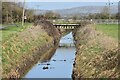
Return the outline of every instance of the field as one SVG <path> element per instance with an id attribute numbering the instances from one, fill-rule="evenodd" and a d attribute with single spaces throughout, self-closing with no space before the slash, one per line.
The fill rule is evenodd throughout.
<path id="1" fill-rule="evenodd" d="M 20 32 L 29 27 L 31 27 L 32 23 L 25 23 L 23 27 L 20 23 L 15 24 L 17 25 L 9 25 L 3 24 L 4 27 L 5 25 L 5 29 L 4 30 L 0 30 L 0 32 L 2 35 L 2 40 L 4 40 L 8 38 L 14 34 Z"/>
<path id="2" fill-rule="evenodd" d="M 120 27 L 116 24 L 98 24 L 97 26 L 96 24 L 96 29 L 103 32 L 104 33 L 108 36 L 111 36 L 112 37 L 120 40 L 120 38 L 118 38 L 118 33 L 119 31 L 117 30 L 120 30 L 118 27 Z"/>

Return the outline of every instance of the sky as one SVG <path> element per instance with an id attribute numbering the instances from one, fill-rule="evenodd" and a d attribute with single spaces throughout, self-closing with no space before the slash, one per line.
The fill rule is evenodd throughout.
<path id="1" fill-rule="evenodd" d="M 108 6 L 108 0 L 25 0 L 25 1 L 26 2 L 25 7 L 26 5 L 26 8 L 34 9 L 47 10 L 51 10 L 62 9 L 66 9 L 76 7 L 85 6 Z M 118 5 L 119 0 L 110 0 L 111 3 L 113 3 L 115 4 L 111 4 L 111 6 L 116 5 Z M 23 2 L 24 0 L 2 0 L 5 1 L 12 1 L 19 2 L 17 1 L 22 2 Z M 107 5 L 106 4 L 107 2 Z"/>
<path id="2" fill-rule="evenodd" d="M 108 2 L 108 0 L 24 0 L 27 2 Z M 25 1 L 23 0 L 1 0 L 5 2 L 8 1 Z M 120 0 L 109 0 L 112 2 L 119 2 Z"/>
<path id="3" fill-rule="evenodd" d="M 108 3 L 104 2 L 27 2 L 26 5 L 27 8 L 35 9 L 46 10 L 50 10 L 63 9 L 67 9 L 75 7 L 86 6 L 108 6 Z M 113 5 L 111 2 L 111 7 L 114 5 L 118 5 L 117 1 L 116 4 L 114 1 Z"/>

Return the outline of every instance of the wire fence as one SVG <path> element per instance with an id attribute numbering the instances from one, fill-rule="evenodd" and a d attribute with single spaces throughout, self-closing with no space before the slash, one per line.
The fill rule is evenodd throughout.
<path id="1" fill-rule="evenodd" d="M 53 20 L 47 20 L 53 23 L 78 23 L 82 21 L 91 22 L 95 24 L 119 24 L 119 20 L 115 19 L 83 19 L 79 20 L 67 19 L 57 19 Z"/>

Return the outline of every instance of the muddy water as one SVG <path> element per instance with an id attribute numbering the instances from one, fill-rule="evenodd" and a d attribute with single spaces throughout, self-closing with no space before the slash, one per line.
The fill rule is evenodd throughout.
<path id="1" fill-rule="evenodd" d="M 39 63 L 35 65 L 25 76 L 25 78 L 71 78 L 73 66 L 73 64 L 75 57 L 75 47 L 66 47 L 68 48 L 64 47 L 59 47 L 56 51 L 52 58 L 47 62 L 40 63 L 38 62 Z M 73 40 L 72 33 L 70 33 L 65 36 L 61 38 L 60 43 L 61 45 L 61 43 L 66 44 L 64 43 L 69 44 L 73 43 Z"/>

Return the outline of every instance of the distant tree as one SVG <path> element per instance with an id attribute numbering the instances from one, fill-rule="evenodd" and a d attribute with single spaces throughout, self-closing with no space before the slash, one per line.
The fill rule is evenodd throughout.
<path id="1" fill-rule="evenodd" d="M 108 7 L 106 5 L 102 10 L 100 16 L 101 14 L 101 19 L 108 19 L 110 15 L 110 11 Z"/>
<path id="2" fill-rule="evenodd" d="M 101 11 L 100 13 L 96 13 L 92 14 L 90 13 L 87 17 L 87 19 L 108 19 L 109 17 L 110 12 L 109 14 L 109 9 L 106 5 Z"/>
<path id="3" fill-rule="evenodd" d="M 73 20 L 77 20 L 78 18 L 77 14 L 76 16 L 75 14 L 72 18 Z"/>
<path id="4" fill-rule="evenodd" d="M 61 17 L 59 13 L 54 12 L 50 11 L 47 12 L 43 15 L 48 19 L 57 19 Z"/>
<path id="5" fill-rule="evenodd" d="M 26 10 L 26 11 L 25 15 L 27 19 L 25 20 L 28 22 L 33 22 L 34 20 L 34 11 L 32 10 Z"/>
<path id="6" fill-rule="evenodd" d="M 46 17 L 44 15 L 40 14 L 41 15 L 34 15 L 34 21 L 41 20 L 46 20 Z"/>
<path id="7" fill-rule="evenodd" d="M 91 12 L 88 16 L 88 19 L 95 19 L 96 15 L 97 14 L 93 14 Z"/>
<path id="8" fill-rule="evenodd" d="M 106 5 L 105 8 L 104 6 L 101 12 L 101 13 L 105 14 L 109 14 L 109 12 L 110 12 L 108 7 Z"/>
<path id="9" fill-rule="evenodd" d="M 115 19 L 120 19 L 120 13 L 119 12 L 114 15 Z"/>
<path id="10" fill-rule="evenodd" d="M 22 3 L 18 3 L 8 2 L 3 2 L 2 5 L 2 22 L 5 23 L 11 23 L 15 22 L 13 23 L 17 22 L 21 22 L 22 16 L 22 5 L 23 7 Z M 25 9 L 25 15 L 27 16 L 27 20 L 25 21 L 30 22 L 34 21 L 34 15 L 33 10 L 31 10 L 27 9 L 26 11 Z"/>

